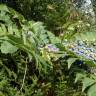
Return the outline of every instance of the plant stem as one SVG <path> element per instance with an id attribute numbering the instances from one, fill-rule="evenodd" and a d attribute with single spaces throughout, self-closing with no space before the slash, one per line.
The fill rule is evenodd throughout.
<path id="1" fill-rule="evenodd" d="M 27 70 L 27 65 L 26 63 L 25 71 L 23 79 L 22 87 L 21 85 L 20 91 L 22 91 L 24 84 L 26 76 Z"/>

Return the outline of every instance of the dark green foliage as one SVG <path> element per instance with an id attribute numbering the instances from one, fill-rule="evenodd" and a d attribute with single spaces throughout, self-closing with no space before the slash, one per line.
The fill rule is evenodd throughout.
<path id="1" fill-rule="evenodd" d="M 13 6 L 13 0 L 12 0 L 8 3 L 8 6 L 11 6 L 23 14 L 28 20 L 27 20 L 20 14 L 11 8 L 8 7 L 4 5 L 0 5 L 0 95 L 3 96 L 86 96 L 85 92 L 90 96 L 94 96 L 93 93 L 95 93 L 96 84 L 96 77 L 95 75 L 90 73 L 90 65 L 95 67 L 95 63 L 91 61 L 86 60 L 86 58 L 82 58 L 82 56 L 79 56 L 68 50 L 68 46 L 67 48 L 65 44 L 69 44 L 65 42 L 63 45 L 63 41 L 69 40 L 73 42 L 78 40 L 77 39 L 77 38 L 71 38 L 74 37 L 78 37 L 78 39 L 82 40 L 83 41 L 86 39 L 82 36 L 86 36 L 84 35 L 87 34 L 86 37 L 89 42 L 90 42 L 89 36 L 86 31 L 86 34 L 84 31 L 90 27 L 87 22 L 81 22 L 79 17 L 74 19 L 73 13 L 69 15 L 70 11 L 69 5 L 65 5 L 70 3 L 68 2 L 70 1 L 66 0 L 60 2 L 48 0 L 33 0 L 31 1 L 23 0 L 14 1 L 14 4 L 17 4 L 17 6 Z M 31 21 L 30 19 L 42 21 L 47 25 L 48 29 L 53 30 L 55 33 L 57 29 L 60 32 L 64 30 L 64 35 L 59 38 L 54 35 L 58 35 L 58 32 L 54 34 L 46 29 L 47 29 L 44 25 L 43 23 L 39 22 Z M 92 36 L 93 40 L 95 38 L 94 33 L 95 35 L 95 31 Z M 72 22 L 70 22 L 71 20 L 67 21 L 67 20 L 71 18 Z M 51 48 L 47 46 L 51 44 Z M 53 51 L 57 48 L 59 50 L 55 51 Z M 82 83 L 80 82 L 76 82 L 78 81 L 82 81 Z M 81 37 L 78 35 L 82 34 Z M 51 49 L 55 49 L 52 51 Z M 82 88 L 82 84 L 83 82 L 83 86 Z M 76 16 L 77 14 L 74 13 Z M 79 20 L 78 22 L 75 21 Z M 23 4 L 22 6 L 20 5 Z"/>
<path id="2" fill-rule="evenodd" d="M 7 5 L 12 7 L 23 14 L 28 20 L 32 19 L 36 21 L 41 21 L 45 23 L 46 26 L 47 24 L 48 29 L 49 29 L 54 32 L 58 35 L 59 34 L 58 32 L 62 31 L 62 27 L 64 23 L 65 24 L 69 18 L 68 17 L 70 16 L 70 12 L 71 12 L 70 8 L 72 5 L 70 2 L 70 0 L 64 0 L 58 1 L 60 0 L 56 1 L 58 0 L 22 0 L 24 1 L 20 0 L 8 0 L 6 3 Z"/>
<path id="3" fill-rule="evenodd" d="M 74 93 L 70 93 L 71 92 L 75 90 L 75 86 L 72 90 L 71 87 L 72 86 L 76 84 L 72 84 L 70 87 L 70 78 L 72 82 L 74 80 L 73 76 L 71 79 L 70 76 L 72 75 L 67 76 L 70 72 L 67 68 L 67 62 L 65 61 L 61 63 L 62 60 L 59 60 L 59 58 L 63 56 L 65 54 L 64 49 L 59 53 L 57 54 L 48 52 L 46 49 L 47 48 L 41 47 L 39 50 L 38 48 L 41 44 L 44 46 L 49 43 L 58 45 L 59 48 L 62 49 L 60 42 L 62 41 L 60 39 L 54 36 L 55 35 L 45 29 L 41 22 L 27 21 L 24 18 L 24 17 L 12 9 L 4 5 L 0 5 L 0 12 L 2 13 L 0 19 L 1 19 L 0 26 L 0 52 L 0 84 L 1 96 L 55 96 L 53 95 L 58 96 L 65 95 L 65 91 L 67 96 L 68 93 L 69 95 L 70 96 Z M 77 92 L 79 95 L 78 91 Z M 6 20 L 5 18 L 6 16 Z"/>

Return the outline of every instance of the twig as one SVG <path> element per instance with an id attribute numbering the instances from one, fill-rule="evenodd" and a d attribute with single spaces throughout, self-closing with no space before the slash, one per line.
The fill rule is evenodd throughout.
<path id="1" fill-rule="evenodd" d="M 21 85 L 20 91 L 22 91 L 24 84 L 27 71 L 27 65 L 26 63 L 25 71 L 23 79 L 22 87 Z"/>

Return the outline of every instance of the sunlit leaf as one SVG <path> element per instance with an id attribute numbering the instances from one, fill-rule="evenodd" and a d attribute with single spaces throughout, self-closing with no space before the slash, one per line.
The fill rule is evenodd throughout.
<path id="1" fill-rule="evenodd" d="M 82 90 L 83 91 L 90 86 L 95 83 L 96 83 L 96 81 L 90 78 L 85 77 L 83 81 L 83 85 Z M 91 94 L 91 96 L 92 96 L 92 95 Z"/>
<path id="2" fill-rule="evenodd" d="M 96 96 L 96 84 L 92 85 L 88 90 L 88 91 L 87 95 L 90 96 Z"/>
<path id="3" fill-rule="evenodd" d="M 86 74 L 82 73 L 78 73 L 76 74 L 75 83 L 80 80 L 84 79 L 85 76 L 86 78 Z"/>
<path id="4" fill-rule="evenodd" d="M 9 12 L 9 10 L 6 5 L 0 4 L 0 10 Z"/>
<path id="5" fill-rule="evenodd" d="M 16 52 L 18 48 L 14 46 L 10 43 L 6 41 L 4 41 L 1 45 L 1 52 L 7 54 L 8 53 L 12 53 Z"/>
<path id="6" fill-rule="evenodd" d="M 76 58 L 70 58 L 67 60 L 68 64 L 68 69 L 70 69 L 71 65 L 78 59 Z"/>

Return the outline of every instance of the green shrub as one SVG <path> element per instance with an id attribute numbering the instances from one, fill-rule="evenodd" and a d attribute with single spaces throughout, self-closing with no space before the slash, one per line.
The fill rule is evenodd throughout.
<path id="1" fill-rule="evenodd" d="M 4 5 L 0 5 L 0 95 L 3 96 L 65 96 L 86 96 L 85 92 L 87 91 L 88 96 L 94 96 L 95 90 L 93 90 L 96 86 L 95 81 L 96 83 L 96 78 L 94 74 L 88 73 L 88 70 L 85 70 L 87 66 L 79 65 L 78 66 L 78 62 L 80 65 L 80 61 L 82 61 L 84 65 L 90 65 L 95 66 L 96 63 L 86 60 L 84 57 L 82 58 L 74 53 L 69 51 L 67 46 L 62 44 L 62 42 L 60 38 L 55 36 L 52 32 L 48 31 L 44 25 L 40 22 L 29 21 L 27 20 L 20 14 L 11 8 L 8 7 Z M 75 32 L 73 29 L 78 25 L 82 24 L 82 22 L 77 23 L 70 25 L 69 23 L 66 29 L 67 31 L 70 30 L 70 32 Z M 83 86 L 81 89 L 81 84 L 80 82 L 76 83 L 80 80 L 83 81 Z M 89 36 L 88 34 L 87 36 L 89 37 L 85 37 L 90 41 Z M 74 41 L 73 37 L 69 39 L 73 41 L 74 43 Z M 68 33 L 66 38 L 70 37 Z M 85 22 L 83 27 L 85 28 Z M 72 37 L 75 34 L 71 34 Z M 95 38 L 93 35 L 91 37 Z M 64 28 L 66 27 L 64 24 Z M 76 34 L 78 38 L 78 34 Z M 65 36 L 63 39 L 65 40 Z M 84 35 L 86 34 L 81 33 Z M 89 88 L 88 90 L 86 89 Z M 83 92 L 80 91 L 82 90 Z"/>
<path id="2" fill-rule="evenodd" d="M 9 4 L 7 1 L 7 5 L 12 7 L 21 13 L 29 20 L 32 19 L 30 20 L 40 21 L 44 22 L 44 23 L 47 27 L 50 30 L 56 32 L 54 33 L 58 35 L 62 30 L 62 26 L 66 23 L 68 23 L 69 19 L 70 16 L 70 20 L 73 18 L 77 19 L 75 18 L 77 18 L 75 14 L 75 13 L 78 14 L 75 12 L 76 13 L 72 12 L 74 11 L 74 7 L 73 9 L 72 4 L 70 1 L 71 0 L 59 0 L 61 1 L 57 0 L 59 1 L 51 0 L 22 0 L 24 1 L 20 0 L 11 0 L 10 2 L 9 0 Z M 70 13 L 73 13 L 74 13 L 75 16 L 74 18 L 73 15 Z M 17 6 L 14 6 L 15 5 Z"/>

